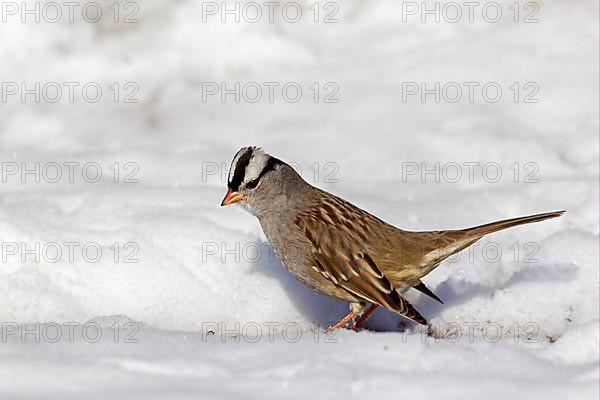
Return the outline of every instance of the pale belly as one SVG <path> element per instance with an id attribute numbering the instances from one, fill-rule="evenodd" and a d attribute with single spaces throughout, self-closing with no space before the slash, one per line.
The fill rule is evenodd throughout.
<path id="1" fill-rule="evenodd" d="M 313 268 L 309 252 L 310 244 L 301 234 L 299 230 L 295 231 L 292 227 L 284 227 L 285 232 L 282 232 L 280 227 L 270 226 L 261 222 L 261 225 L 266 236 L 276 255 L 284 266 L 297 280 L 319 293 L 350 302 L 363 302 L 363 301 L 335 284 Z M 282 237 L 289 238 L 286 240 L 281 240 Z"/>

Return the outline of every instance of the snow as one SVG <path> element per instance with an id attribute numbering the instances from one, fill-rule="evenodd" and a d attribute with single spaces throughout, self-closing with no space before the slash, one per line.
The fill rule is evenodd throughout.
<path id="1" fill-rule="evenodd" d="M 294 24 L 275 17 L 275 23 L 220 22 L 220 15 L 203 17 L 203 2 L 162 2 L 150 0 L 139 3 L 138 24 L 113 23 L 109 8 L 113 1 L 98 1 L 108 17 L 99 22 L 26 22 L 5 13 L 7 21 L 0 24 L 3 94 L 0 118 L 2 268 L 0 272 L 0 319 L 2 327 L 0 394 L 3 398 L 197 398 L 329 397 L 334 398 L 387 396 L 391 393 L 413 398 L 599 398 L 599 303 L 598 4 L 594 2 L 539 1 L 538 24 L 513 23 L 510 2 L 499 2 L 506 18 L 491 24 L 476 15 L 475 22 L 420 22 L 419 16 L 403 16 L 403 2 L 339 3 L 338 24 L 313 23 L 309 2 L 298 2 L 307 17 Z M 238 207 L 220 208 L 229 164 L 237 149 L 252 144 L 298 167 L 306 179 L 405 229 L 454 229 L 536 212 L 566 209 L 567 213 L 558 219 L 495 233 L 432 272 L 424 282 L 446 302 L 443 306 L 413 291 L 406 295 L 432 325 L 429 334 L 380 309 L 367 324 L 373 331 L 339 332 L 327 339 L 319 329 L 344 314 L 347 304 L 319 296 L 295 281 L 275 258 L 256 220 Z M 428 89 L 455 81 L 464 97 L 455 103 L 402 95 L 409 82 L 426 82 Z M 56 103 L 6 94 L 12 83 L 60 83 L 64 97 Z M 221 83 L 262 88 L 263 98 L 256 103 L 205 93 Z M 93 81 L 104 93 L 96 104 L 85 101 L 80 88 Z M 498 103 L 487 102 L 479 89 L 491 81 L 503 89 Z M 303 90 L 298 103 L 286 102 L 280 88 L 291 82 Z M 537 84 L 536 103 L 523 103 L 527 83 Z M 64 82 L 80 82 L 71 103 Z M 471 104 L 465 82 L 480 83 Z M 268 82 L 279 82 L 272 102 L 268 102 Z M 453 184 L 454 162 L 460 166 L 462 176 Z M 519 86 L 520 102 L 513 102 L 513 83 Z M 337 103 L 322 102 L 334 90 Z M 313 101 L 315 81 L 319 88 L 319 103 Z M 50 183 L 58 167 L 62 174 L 57 183 Z M 119 102 L 113 101 L 115 81 L 119 88 Z M 91 262 L 98 247 L 103 251 L 98 261 Z M 123 103 L 128 93 L 140 102 Z M 495 168 L 503 173 L 495 183 Z"/>

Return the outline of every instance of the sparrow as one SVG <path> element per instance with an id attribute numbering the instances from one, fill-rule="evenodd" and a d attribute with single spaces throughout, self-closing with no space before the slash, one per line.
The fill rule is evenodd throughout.
<path id="1" fill-rule="evenodd" d="M 565 210 L 548 212 L 503 220 L 465 229 L 429 231 L 412 231 L 399 229 L 343 199 L 309 184 L 288 164 L 266 153 L 258 147 L 242 147 L 233 158 L 228 176 L 228 190 L 220 205 L 225 206 L 237 203 L 257 218 L 274 252 L 288 271 L 299 281 L 319 293 L 349 302 L 349 313 L 326 329 L 327 333 L 350 324 L 351 330 L 358 330 L 377 307 L 382 307 L 416 323 L 426 325 L 427 321 L 402 294 L 411 288 L 419 291 L 441 303 L 441 299 L 424 284 L 422 279 L 448 257 L 470 246 L 485 235 L 519 225 L 542 221 L 562 215 Z"/>

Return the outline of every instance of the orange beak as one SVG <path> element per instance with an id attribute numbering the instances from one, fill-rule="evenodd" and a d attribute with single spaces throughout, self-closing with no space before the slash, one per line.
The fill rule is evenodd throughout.
<path id="1" fill-rule="evenodd" d="M 242 198 L 242 194 L 238 192 L 228 189 L 227 193 L 226 194 L 221 203 L 221 206 L 226 206 L 239 202 Z"/>

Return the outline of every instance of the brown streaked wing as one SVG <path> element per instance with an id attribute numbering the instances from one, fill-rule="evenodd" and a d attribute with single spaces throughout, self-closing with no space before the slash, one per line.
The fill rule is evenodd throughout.
<path id="1" fill-rule="evenodd" d="M 377 265 L 365 247 L 365 239 L 369 234 L 369 225 L 363 214 L 338 198 L 331 198 L 313 207 L 307 212 L 296 217 L 295 223 L 312 245 L 312 258 L 315 266 L 324 278 L 328 279 L 336 285 L 366 302 L 380 305 L 422 324 L 426 323 L 425 319 L 403 298 L 399 294 L 388 278 Z"/>

